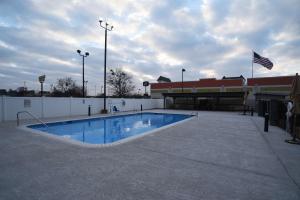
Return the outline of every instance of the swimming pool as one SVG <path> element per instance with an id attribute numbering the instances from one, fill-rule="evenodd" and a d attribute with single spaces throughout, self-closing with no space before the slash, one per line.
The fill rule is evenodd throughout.
<path id="1" fill-rule="evenodd" d="M 48 127 L 46 127 L 42 124 L 32 125 L 26 127 L 37 130 L 58 136 L 90 144 L 106 144 L 113 143 L 117 141 L 144 133 L 149 131 L 154 130 L 167 125 L 184 120 L 193 116 L 189 115 L 177 114 L 153 113 L 139 113 L 137 114 L 121 115 L 115 116 L 95 118 L 85 119 L 81 120 L 67 121 L 51 123 L 47 123 Z"/>

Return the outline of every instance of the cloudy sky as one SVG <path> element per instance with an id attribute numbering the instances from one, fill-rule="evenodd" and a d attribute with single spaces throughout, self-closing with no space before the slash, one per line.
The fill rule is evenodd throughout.
<path id="1" fill-rule="evenodd" d="M 300 71 L 300 0 L 230 0 L 204 0 L 200 1 L 192 0 L 185 1 L 181 0 L 102 0 L 0 0 L 0 88 L 13 89 L 24 85 L 24 80 L 28 89 L 39 89 L 39 84 L 37 80 L 38 75 L 46 74 L 46 90 L 59 78 L 68 76 L 73 78 L 81 85 L 82 70 L 81 59 L 75 50 L 89 51 L 90 55 L 86 60 L 86 77 L 90 94 L 100 91 L 100 87 L 103 83 L 104 30 L 99 27 L 99 18 L 103 19 L 115 27 L 113 31 L 108 33 L 108 46 L 107 65 L 109 69 L 121 68 L 133 76 L 136 85 L 140 88 L 142 81 L 155 82 L 159 75 L 169 77 L 173 81 L 181 81 L 181 67 L 186 69 L 184 80 L 195 80 L 206 77 L 239 76 L 251 77 L 251 68 L 252 50 L 268 58 L 274 63 L 274 67 L 271 71 L 259 65 L 254 65 L 254 77 L 267 76 L 290 75 Z"/>

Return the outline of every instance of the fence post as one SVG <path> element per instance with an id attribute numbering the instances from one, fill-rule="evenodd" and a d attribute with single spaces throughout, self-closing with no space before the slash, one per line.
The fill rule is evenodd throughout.
<path id="1" fill-rule="evenodd" d="M 269 114 L 267 113 L 265 113 L 265 117 L 264 126 L 264 132 L 268 132 L 269 120 Z"/>
<path id="2" fill-rule="evenodd" d="M 6 116 L 6 108 L 5 104 L 6 98 L 3 94 L 1 97 L 1 109 L 2 107 L 1 121 L 4 122 L 5 120 L 5 116 L 6 118 L 5 114 Z"/>
<path id="3" fill-rule="evenodd" d="M 71 118 L 72 114 L 72 96 L 70 96 L 69 99 L 69 115 Z"/>
<path id="4" fill-rule="evenodd" d="M 40 97 L 41 103 L 41 118 L 44 118 L 44 96 L 42 96 Z"/>

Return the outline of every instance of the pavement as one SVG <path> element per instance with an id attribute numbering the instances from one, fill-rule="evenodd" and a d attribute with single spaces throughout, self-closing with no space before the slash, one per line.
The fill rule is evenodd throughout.
<path id="1" fill-rule="evenodd" d="M 300 145 L 294 145 L 283 142 L 291 137 L 280 128 L 271 126 L 268 133 L 263 132 L 263 118 L 255 116 L 244 116 L 239 113 L 199 111 L 199 116 L 180 124 L 134 140 L 114 146 L 101 148 L 89 148 L 68 143 L 18 129 L 13 122 L 0 123 L 0 199 L 16 199 L 29 200 L 40 199 L 78 199 L 133 200 L 168 199 L 172 200 L 215 199 L 245 199 L 300 200 Z M 191 113 L 191 111 L 161 111 L 164 112 Z"/>

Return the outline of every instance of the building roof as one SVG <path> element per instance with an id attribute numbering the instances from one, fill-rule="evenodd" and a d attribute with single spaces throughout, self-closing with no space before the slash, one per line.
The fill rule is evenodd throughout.
<path id="1" fill-rule="evenodd" d="M 168 78 L 163 76 L 158 76 L 160 77 L 156 80 L 159 81 L 170 82 L 172 81 Z"/>
<path id="2" fill-rule="evenodd" d="M 198 80 L 216 80 L 216 78 L 201 78 Z"/>
<path id="3" fill-rule="evenodd" d="M 245 80 L 245 78 L 241 75 L 239 76 L 233 77 L 229 77 L 223 76 L 222 80 L 223 78 L 223 80 L 228 79 L 241 79 Z"/>
<path id="4" fill-rule="evenodd" d="M 180 82 L 162 83 L 151 83 L 151 89 L 162 89 L 177 88 L 181 88 L 182 86 L 185 88 L 189 88 L 208 87 L 220 87 L 225 86 L 223 87 L 237 86 L 243 86 L 243 80 L 241 79 L 220 80 L 213 79 L 200 79 L 202 80 L 196 81 Z"/>
<path id="5" fill-rule="evenodd" d="M 264 85 L 292 85 L 293 79 L 294 81 L 295 76 L 278 76 L 276 77 L 266 77 L 252 78 L 248 78 L 247 80 L 247 84 L 248 86 L 252 86 L 259 85 L 257 86 Z"/>

